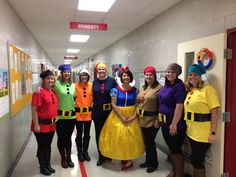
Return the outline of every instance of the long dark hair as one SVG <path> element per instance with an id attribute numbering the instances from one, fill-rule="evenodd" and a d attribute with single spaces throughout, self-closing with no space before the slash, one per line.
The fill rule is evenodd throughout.
<path id="1" fill-rule="evenodd" d="M 154 89 L 155 88 L 159 85 L 159 82 L 157 81 L 156 74 L 154 74 L 154 81 L 151 87 L 152 88 Z M 141 87 L 145 90 L 146 90 L 148 86 L 148 84 L 146 80 L 145 81 L 145 82 L 143 86 Z"/>

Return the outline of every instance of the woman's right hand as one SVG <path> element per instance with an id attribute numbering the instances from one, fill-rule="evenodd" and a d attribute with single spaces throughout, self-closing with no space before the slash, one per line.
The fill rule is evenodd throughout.
<path id="1" fill-rule="evenodd" d="M 34 131 L 36 132 L 40 132 L 40 125 L 34 125 Z"/>
<path id="2" fill-rule="evenodd" d="M 42 87 L 38 87 L 35 92 L 36 93 L 38 94 L 43 90 Z"/>

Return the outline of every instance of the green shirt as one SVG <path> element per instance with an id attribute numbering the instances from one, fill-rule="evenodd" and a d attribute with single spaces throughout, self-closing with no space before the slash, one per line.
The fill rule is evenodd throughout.
<path id="1" fill-rule="evenodd" d="M 74 98 L 76 95 L 75 89 L 75 85 L 74 83 L 70 84 L 66 82 L 62 82 L 58 80 L 57 80 L 53 88 L 56 93 L 57 96 L 59 100 L 59 105 L 58 110 L 67 111 L 74 111 L 75 109 L 75 105 Z M 66 116 L 68 117 L 59 116 L 59 119 L 73 119 L 76 117 L 74 116 L 70 117 Z"/>

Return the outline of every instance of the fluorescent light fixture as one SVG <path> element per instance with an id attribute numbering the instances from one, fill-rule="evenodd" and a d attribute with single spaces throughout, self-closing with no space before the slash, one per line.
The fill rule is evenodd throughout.
<path id="1" fill-rule="evenodd" d="M 104 12 L 108 12 L 111 7 L 115 1 L 116 0 L 79 0 L 78 6 L 78 10 L 91 11 Z"/>
<path id="2" fill-rule="evenodd" d="M 70 59 L 66 59 L 63 61 L 68 62 L 72 62 L 72 60 Z"/>
<path id="3" fill-rule="evenodd" d="M 70 37 L 70 41 L 73 42 L 87 42 L 87 40 L 88 40 L 90 36 L 88 35 L 71 35 Z"/>
<path id="4" fill-rule="evenodd" d="M 80 50 L 81 49 L 67 49 L 67 53 L 78 53 Z"/>

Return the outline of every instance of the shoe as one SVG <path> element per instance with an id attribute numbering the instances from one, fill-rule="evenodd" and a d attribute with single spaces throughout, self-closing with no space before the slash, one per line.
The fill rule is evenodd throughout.
<path id="1" fill-rule="evenodd" d="M 68 168 L 68 164 L 66 160 L 61 160 L 61 166 L 64 168 Z"/>
<path id="2" fill-rule="evenodd" d="M 89 161 L 91 161 L 91 159 L 88 153 L 88 152 L 84 153 L 83 154 L 84 160 Z"/>
<path id="3" fill-rule="evenodd" d="M 127 163 L 127 160 L 121 160 L 121 164 L 123 164 Z"/>
<path id="4" fill-rule="evenodd" d="M 79 153 L 77 154 L 79 162 L 84 162 L 85 159 L 82 153 Z"/>
<path id="5" fill-rule="evenodd" d="M 141 169 L 142 168 L 147 168 L 148 166 L 147 162 L 145 162 L 139 165 Z"/>
<path id="6" fill-rule="evenodd" d="M 101 166 L 103 164 L 104 160 L 104 158 L 103 157 L 99 157 L 99 158 L 96 165 L 99 166 Z"/>
<path id="7" fill-rule="evenodd" d="M 45 166 L 41 166 L 43 167 L 40 167 L 40 173 L 46 176 L 50 176 L 51 174 L 51 173 Z"/>
<path id="8" fill-rule="evenodd" d="M 151 173 L 155 171 L 157 168 L 158 167 L 153 167 L 149 166 L 146 170 L 147 173 Z"/>
<path id="9" fill-rule="evenodd" d="M 121 169 L 121 170 L 125 171 L 130 168 L 133 167 L 133 162 L 131 161 L 130 163 L 128 162 L 124 164 Z M 127 164 L 128 163 L 128 166 Z"/>
<path id="10" fill-rule="evenodd" d="M 50 164 L 46 164 L 48 165 L 46 167 L 49 172 L 54 173 L 57 171 L 53 168 L 52 168 Z"/>
<path id="11" fill-rule="evenodd" d="M 68 167 L 73 168 L 74 166 L 74 164 L 71 160 L 66 163 L 68 163 Z"/>

